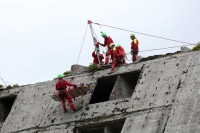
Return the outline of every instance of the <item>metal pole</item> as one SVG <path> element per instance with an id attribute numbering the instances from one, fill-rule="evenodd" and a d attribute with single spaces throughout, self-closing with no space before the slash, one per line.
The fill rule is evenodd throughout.
<path id="1" fill-rule="evenodd" d="M 96 54 L 98 59 L 99 64 L 100 64 L 99 55 L 98 56 L 97 51 L 95 41 L 94 32 L 93 34 L 92 29 L 93 29 L 91 23 L 87 23 L 89 24 L 92 36 L 94 45 L 95 47 Z"/>

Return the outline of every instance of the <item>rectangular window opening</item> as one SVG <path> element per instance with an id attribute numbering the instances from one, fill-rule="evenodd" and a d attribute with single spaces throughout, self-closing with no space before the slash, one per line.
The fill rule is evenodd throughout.
<path id="1" fill-rule="evenodd" d="M 11 110 L 13 104 L 16 98 L 16 96 L 11 96 L 13 97 L 8 97 L 0 99 L 0 122 L 4 122 L 9 114 Z"/>
<path id="2" fill-rule="evenodd" d="M 98 126 L 100 127 L 93 127 L 85 129 L 83 129 L 82 128 L 81 133 L 104 133 L 104 127 L 102 126 Z"/>
<path id="3" fill-rule="evenodd" d="M 111 76 L 100 78 L 98 79 L 97 84 L 92 95 L 92 97 L 89 104 L 99 103 L 100 102 L 104 102 L 109 100 L 110 94 L 114 86 L 117 79 L 118 75 L 113 75 L 115 76 Z"/>
<path id="4" fill-rule="evenodd" d="M 110 122 L 103 123 L 94 125 L 88 125 L 85 127 L 81 127 L 77 129 L 76 128 L 76 133 L 121 133 L 121 131 L 123 127 L 125 120 L 126 119 L 120 119 L 122 120 L 117 120 Z"/>

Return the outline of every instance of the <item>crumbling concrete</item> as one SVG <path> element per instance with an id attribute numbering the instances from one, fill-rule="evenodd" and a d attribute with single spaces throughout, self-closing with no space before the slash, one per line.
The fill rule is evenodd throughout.
<path id="1" fill-rule="evenodd" d="M 74 102 L 76 108 L 81 108 L 78 112 L 74 113 L 68 108 L 68 112 L 64 115 L 60 102 L 56 102 L 50 97 L 55 90 L 56 79 L 54 80 L 20 87 L 13 89 L 0 91 L 0 100 L 7 97 L 13 96 L 17 96 L 14 102 L 11 110 L 5 121 L 3 123 L 0 133 L 67 133 L 89 133 L 99 128 L 106 133 L 119 133 L 121 129 L 121 133 L 162 133 L 183 132 L 194 133 L 199 132 L 199 121 L 200 117 L 198 116 L 200 108 L 199 99 L 200 91 L 199 87 L 200 83 L 199 73 L 200 75 L 200 51 L 192 52 L 171 54 L 163 57 L 146 59 L 141 62 L 134 63 L 117 67 L 114 73 L 110 75 L 106 74 L 111 70 L 107 69 L 92 73 L 76 74 L 74 80 L 69 77 L 65 77 L 66 80 L 76 83 L 84 82 L 86 84 L 90 85 L 91 91 L 81 98 L 77 98 Z M 108 80 L 115 77 L 113 86 L 107 99 L 102 102 L 92 103 L 90 105 L 90 101 L 101 78 Z M 107 92 L 106 88 L 102 87 L 99 92 Z M 114 127 L 119 127 L 121 128 L 113 131 Z M 134 73 L 138 73 L 137 77 Z M 101 82 L 103 85 L 103 80 Z M 121 127 L 117 125 L 122 125 Z"/>

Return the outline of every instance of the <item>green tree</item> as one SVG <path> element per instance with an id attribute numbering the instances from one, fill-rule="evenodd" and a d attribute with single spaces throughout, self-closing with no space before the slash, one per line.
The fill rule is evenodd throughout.
<path id="1" fill-rule="evenodd" d="M 200 50 L 200 42 L 196 44 L 192 49 L 193 51 Z"/>
<path id="2" fill-rule="evenodd" d="M 72 71 L 66 71 L 62 74 L 65 75 L 72 75 Z"/>
<path id="3" fill-rule="evenodd" d="M 12 87 L 12 88 L 16 88 L 20 86 L 18 84 L 14 84 Z"/>
<path id="4" fill-rule="evenodd" d="M 0 88 L 4 88 L 4 86 L 0 84 Z"/>
<path id="5" fill-rule="evenodd" d="M 86 67 L 86 70 L 89 71 L 96 69 L 97 69 L 97 64 L 90 63 L 88 67 Z"/>

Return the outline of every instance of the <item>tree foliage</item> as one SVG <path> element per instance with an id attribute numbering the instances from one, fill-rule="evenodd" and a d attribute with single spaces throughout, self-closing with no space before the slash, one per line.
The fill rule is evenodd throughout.
<path id="1" fill-rule="evenodd" d="M 20 86 L 18 84 L 14 84 L 13 86 L 12 84 L 12 88 L 16 88 Z"/>
<path id="2" fill-rule="evenodd" d="M 62 74 L 65 75 L 72 75 L 72 71 L 66 71 Z"/>
<path id="3" fill-rule="evenodd" d="M 4 86 L 0 84 L 0 88 L 4 88 Z"/>
<path id="4" fill-rule="evenodd" d="M 90 63 L 88 67 L 86 67 L 86 70 L 89 71 L 96 69 L 97 69 L 97 64 Z"/>
<path id="5" fill-rule="evenodd" d="M 200 50 L 200 42 L 196 44 L 192 49 L 193 51 Z"/>

